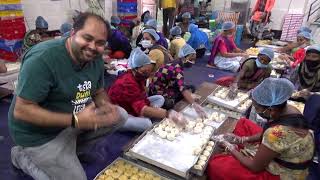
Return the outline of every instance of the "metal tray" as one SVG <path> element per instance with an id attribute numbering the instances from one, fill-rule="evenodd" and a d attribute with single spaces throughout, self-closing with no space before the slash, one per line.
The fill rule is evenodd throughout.
<path id="1" fill-rule="evenodd" d="M 150 164 L 158 167 L 169 172 L 184 178 L 188 178 L 190 175 L 189 171 L 198 160 L 199 156 L 193 154 L 194 148 L 201 147 L 201 134 L 195 134 L 188 132 L 181 132 L 179 136 L 173 141 L 166 140 L 161 138 L 156 134 L 154 133 L 154 129 L 158 126 L 156 125 L 153 129 L 141 135 L 137 141 L 135 141 L 131 148 L 127 151 L 126 155 L 133 158 L 146 162 Z"/>
<path id="2" fill-rule="evenodd" d="M 116 162 L 123 161 L 126 163 L 138 168 L 138 169 L 151 174 L 154 176 L 158 177 L 162 180 L 170 180 L 160 175 L 154 171 L 151 170 L 141 166 L 133 162 L 127 160 L 120 157 L 118 157 L 118 158 L 105 168 L 101 171 L 95 176 L 94 180 L 98 180 L 99 176 L 103 175 L 103 174 L 106 170 L 111 168 Z"/>
<path id="3" fill-rule="evenodd" d="M 194 174 L 198 175 L 199 176 L 203 176 L 207 167 L 209 161 L 212 154 L 216 148 L 216 144 L 215 142 L 214 147 L 213 145 L 211 152 L 210 150 L 210 155 L 206 161 L 206 162 L 202 170 L 195 169 L 193 165 L 192 169 L 189 171 L 192 172 Z"/>
<path id="4" fill-rule="evenodd" d="M 211 101 L 207 101 L 201 105 L 204 107 L 206 107 L 212 109 L 216 111 L 225 113 L 227 116 L 235 119 L 238 119 L 242 117 L 241 113 L 240 113 L 236 111 L 231 110 L 217 105 L 210 102 Z M 210 107 L 207 106 L 212 106 Z"/>

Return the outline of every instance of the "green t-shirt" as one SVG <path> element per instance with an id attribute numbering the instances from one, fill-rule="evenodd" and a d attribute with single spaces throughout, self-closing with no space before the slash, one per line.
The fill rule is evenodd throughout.
<path id="1" fill-rule="evenodd" d="M 85 108 L 86 105 L 92 101 L 92 96 L 98 89 L 103 88 L 104 67 L 102 58 L 98 58 L 87 64 L 82 69 L 78 65 L 74 64 L 65 46 L 66 38 L 56 39 L 40 43 L 30 49 L 26 54 L 23 59 L 17 85 L 16 93 L 9 110 L 8 116 L 10 133 L 16 144 L 24 147 L 37 146 L 41 145 L 55 138 L 59 132 L 64 128 L 42 127 L 14 118 L 13 113 L 15 105 L 16 96 L 38 103 L 41 107 L 50 111 L 67 113 L 78 112 Z"/>

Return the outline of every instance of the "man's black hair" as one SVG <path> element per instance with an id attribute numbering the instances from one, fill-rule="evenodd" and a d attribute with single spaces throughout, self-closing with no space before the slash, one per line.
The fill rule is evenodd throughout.
<path id="1" fill-rule="evenodd" d="M 88 18 L 94 18 L 99 21 L 105 24 L 106 26 L 107 32 L 109 37 L 111 34 L 111 27 L 109 22 L 102 17 L 93 13 L 87 12 L 79 14 L 76 18 L 75 18 L 73 26 L 74 31 L 76 32 L 82 29 L 84 26 Z"/>

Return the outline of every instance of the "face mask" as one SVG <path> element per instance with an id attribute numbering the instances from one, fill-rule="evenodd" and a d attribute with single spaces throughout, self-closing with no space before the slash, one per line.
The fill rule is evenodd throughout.
<path id="1" fill-rule="evenodd" d="M 148 48 L 152 47 L 153 44 L 152 44 L 150 40 L 143 40 L 139 43 L 141 44 L 143 48 Z"/>
<path id="2" fill-rule="evenodd" d="M 255 60 L 255 61 L 258 68 L 267 68 L 268 66 L 269 65 L 262 64 L 258 58 Z"/>

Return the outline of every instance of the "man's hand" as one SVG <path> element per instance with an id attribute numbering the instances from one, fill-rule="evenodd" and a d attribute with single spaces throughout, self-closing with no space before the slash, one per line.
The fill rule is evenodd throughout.
<path id="1" fill-rule="evenodd" d="M 187 121 L 182 114 L 177 112 L 173 110 L 170 110 L 168 116 L 168 118 L 172 120 L 174 123 L 180 127 L 184 128 L 186 126 L 187 122 Z"/>
<path id="2" fill-rule="evenodd" d="M 98 108 L 97 109 L 93 102 L 89 105 L 82 111 L 77 114 L 78 120 L 78 124 L 75 125 L 80 129 L 96 129 L 102 127 L 106 127 L 111 126 L 115 124 L 120 120 L 120 116 L 118 110 L 116 106 L 111 104 L 110 103 Z"/>

